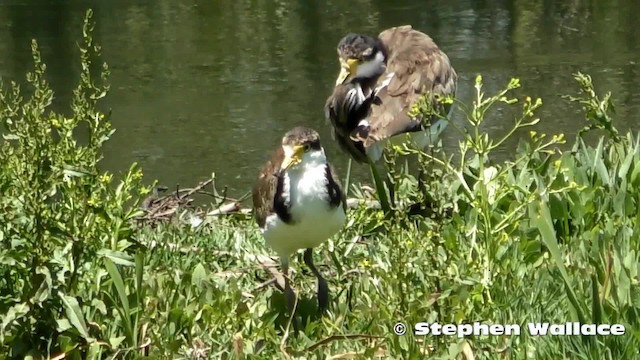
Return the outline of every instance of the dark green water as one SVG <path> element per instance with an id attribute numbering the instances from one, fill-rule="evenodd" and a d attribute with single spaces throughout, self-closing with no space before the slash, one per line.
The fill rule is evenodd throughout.
<path id="1" fill-rule="evenodd" d="M 505 85 L 512 76 L 521 78 L 523 93 L 545 99 L 538 131 L 573 134 L 584 124 L 578 108 L 560 99 L 560 94 L 575 94 L 577 87 L 570 73 L 580 71 L 590 73 L 599 89 L 613 92 L 620 127 L 637 129 L 640 121 L 640 27 L 635 23 L 640 11 L 639 0 L 576 0 L 572 1 L 500 0 L 419 0 L 291 1 L 155 0 L 123 1 L 8 0 L 0 3 L 0 77 L 23 82 L 23 75 L 30 67 L 30 38 L 39 40 L 56 96 L 56 108 L 64 110 L 76 80 L 77 46 L 86 7 L 92 7 L 97 24 L 94 38 L 103 46 L 104 59 L 112 66 L 112 90 L 106 102 L 113 110 L 113 122 L 117 132 L 107 146 L 103 166 L 114 172 L 126 170 L 132 161 L 140 162 L 148 179 L 159 179 L 162 184 L 190 186 L 216 172 L 220 183 L 228 185 L 234 196 L 249 190 L 259 168 L 285 131 L 299 124 L 318 129 L 333 163 L 344 173 L 348 158 L 338 152 L 323 117 L 323 106 L 338 71 L 335 47 L 341 36 L 350 31 L 374 34 L 390 26 L 409 24 L 431 35 L 449 56 L 460 76 L 458 96 L 464 101 L 472 99 L 474 75 L 482 73 L 488 93 Z M 486 131 L 499 136 L 513 120 L 511 116 L 498 111 L 487 122 Z M 448 131 L 444 139 L 445 146 L 456 149 L 455 135 Z M 506 157 L 515 146 L 511 142 L 502 150 Z M 367 174 L 361 166 L 358 173 Z"/>

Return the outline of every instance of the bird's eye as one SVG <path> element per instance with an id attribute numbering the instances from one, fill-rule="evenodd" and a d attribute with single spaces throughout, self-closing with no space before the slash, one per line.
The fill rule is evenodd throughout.
<path id="1" fill-rule="evenodd" d="M 303 149 L 304 149 L 305 152 L 308 152 L 310 149 L 310 144 L 305 144 Z"/>

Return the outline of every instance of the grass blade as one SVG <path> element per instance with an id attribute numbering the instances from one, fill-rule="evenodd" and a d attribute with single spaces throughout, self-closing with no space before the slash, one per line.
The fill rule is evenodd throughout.
<path id="1" fill-rule="evenodd" d="M 116 251 L 108 249 L 102 249 L 98 251 L 98 255 L 102 256 L 110 260 L 117 265 L 121 265 L 130 267 L 134 266 L 134 261 L 133 263 L 134 258 L 130 255 L 126 253 L 120 251 Z"/>
<path id="2" fill-rule="evenodd" d="M 136 340 L 133 333 L 131 321 L 131 313 L 128 299 L 128 295 L 121 275 L 115 264 L 110 260 L 108 258 L 104 258 L 105 267 L 110 276 L 112 280 L 118 296 L 120 300 L 122 321 L 123 321 L 129 338 L 132 346 L 136 344 Z"/>
<path id="3" fill-rule="evenodd" d="M 144 288 L 143 280 L 144 260 L 144 256 L 142 252 L 138 251 L 135 256 L 135 268 L 136 276 L 135 281 L 136 301 L 138 310 L 143 308 Z M 134 336 L 137 340 L 139 337 L 138 333 L 139 327 L 140 311 L 136 311 L 135 315 L 135 319 L 133 325 Z M 144 341 L 141 338 L 140 341 Z"/>
<path id="4" fill-rule="evenodd" d="M 602 324 L 602 306 L 599 295 L 597 278 L 594 273 L 591 275 L 592 291 L 592 320 L 594 324 Z"/>
<path id="5" fill-rule="evenodd" d="M 350 158 L 349 157 L 347 171 L 344 182 L 344 186 L 343 186 L 345 193 L 345 197 L 347 197 L 349 192 L 351 176 L 352 166 L 352 159 Z"/>
<path id="6" fill-rule="evenodd" d="M 533 222 L 540 232 L 543 242 L 549 250 L 552 257 L 562 276 L 565 286 L 565 290 L 580 322 L 585 323 L 585 317 L 578 301 L 568 274 L 566 270 L 561 252 L 558 246 L 557 239 L 553 227 L 548 206 L 543 201 L 538 202 L 539 207 L 539 211 L 534 210 L 531 217 Z"/>
<path id="7" fill-rule="evenodd" d="M 83 338 L 90 339 L 88 329 L 84 317 L 77 300 L 73 297 L 69 296 L 59 293 L 61 299 L 65 309 L 65 314 L 70 323 L 75 327 Z"/>

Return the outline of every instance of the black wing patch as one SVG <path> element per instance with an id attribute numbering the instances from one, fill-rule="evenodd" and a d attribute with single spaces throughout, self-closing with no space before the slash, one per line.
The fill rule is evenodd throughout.
<path id="1" fill-rule="evenodd" d="M 284 172 L 280 171 L 277 175 L 277 181 L 276 190 L 274 198 L 274 210 L 278 217 L 285 223 L 290 224 L 292 223 L 292 219 L 290 211 L 290 204 L 288 200 L 283 196 L 284 190 Z"/>
<path id="2" fill-rule="evenodd" d="M 353 159 L 361 163 L 367 162 L 367 157 L 362 138 L 367 138 L 370 125 L 361 125 L 360 121 L 367 118 L 372 104 L 376 104 L 381 101 L 378 97 L 379 89 L 373 91 L 361 101 L 357 93 L 355 83 L 351 82 L 350 83 L 339 85 L 335 88 L 333 93 L 328 99 L 325 105 L 325 117 L 332 123 L 332 135 L 342 149 L 350 154 Z"/>
<path id="3" fill-rule="evenodd" d="M 340 187 L 334 180 L 331 170 L 330 166 L 327 164 L 325 168 L 325 172 L 327 179 L 327 190 L 329 197 L 329 202 L 331 207 L 334 208 L 340 205 L 343 201 L 343 195 L 342 191 Z"/>

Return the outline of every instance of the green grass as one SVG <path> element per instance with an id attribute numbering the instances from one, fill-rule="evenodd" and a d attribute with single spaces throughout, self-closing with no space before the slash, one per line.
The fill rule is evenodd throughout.
<path id="1" fill-rule="evenodd" d="M 291 330 L 282 293 L 272 284 L 270 268 L 277 264 L 250 216 L 240 214 L 208 217 L 196 228 L 188 224 L 189 212 L 180 210 L 173 222 L 143 227 L 135 219 L 143 213 L 137 207 L 151 189 L 141 185 L 142 173 L 135 164 L 118 180 L 100 170 L 101 147 L 112 133 L 107 116 L 97 109 L 97 102 L 108 92 L 106 64 L 95 74 L 99 50 L 92 41 L 89 11 L 81 47 L 82 75 L 73 99 L 71 117 L 47 111 L 53 95 L 44 78 L 45 67 L 33 42 L 35 69 L 27 78 L 31 87 L 28 97 L 14 84 L 2 84 L 0 115 L 5 131 L 0 157 L 0 336 L 0 358 L 113 359 L 117 358 L 266 359 L 292 358 L 479 359 L 637 359 L 640 346 L 638 271 L 640 247 L 640 149 L 638 135 L 617 133 L 610 95 L 599 96 L 587 75 L 577 74 L 577 96 L 554 100 L 583 106 L 586 124 L 568 151 L 560 151 L 563 135 L 547 136 L 530 131 L 508 161 L 493 161 L 493 152 L 506 138 L 493 140 L 479 130 L 484 122 L 509 121 L 491 112 L 497 105 L 521 109 L 509 137 L 538 122 L 535 112 L 543 101 L 512 95 L 520 85 L 516 78 L 497 94 L 484 95 L 480 76 L 476 81 L 477 96 L 473 104 L 455 104 L 468 120 L 465 127 L 449 126 L 462 135 L 459 153 L 423 152 L 404 146 L 388 149 L 390 195 L 394 210 L 389 215 L 363 205 L 349 212 L 346 229 L 316 252 L 316 262 L 329 282 L 333 301 L 328 315 L 316 317 L 315 279 L 298 258 L 292 265 L 294 286 L 299 295 L 297 320 L 303 330 L 297 335 Z M 521 324 L 520 336 L 434 336 L 394 335 L 393 326 L 400 321 L 410 326 L 420 321 L 446 323 Z M 564 323 L 572 321 L 625 324 L 624 336 L 530 336 L 525 328 L 528 322 Z M 399 164 L 407 153 L 416 155 L 427 176 L 419 181 Z M 87 124 L 91 135 L 87 144 L 76 142 L 72 130 Z M 594 145 L 584 143 L 582 135 L 596 129 L 601 133 Z M 354 183 L 350 195 L 366 200 L 374 199 Z M 404 208 L 420 203 L 419 215 L 408 215 Z M 431 112 L 423 102 L 414 112 Z"/>

